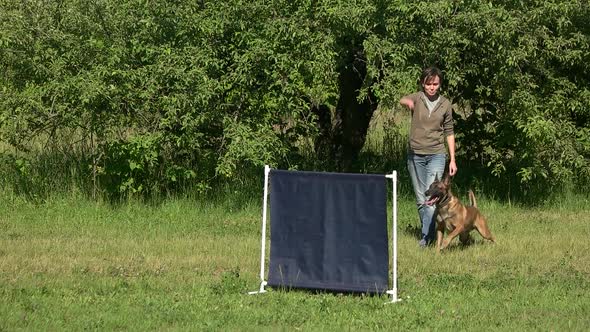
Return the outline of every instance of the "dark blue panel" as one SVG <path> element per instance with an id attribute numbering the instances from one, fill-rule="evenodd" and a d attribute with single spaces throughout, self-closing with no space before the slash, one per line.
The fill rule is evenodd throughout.
<path id="1" fill-rule="evenodd" d="M 387 236 L 386 179 L 384 175 L 304 172 L 270 170 L 270 197 L 271 243 L 268 285 L 272 286 L 357 292 L 382 293 L 388 289 L 388 243 Z"/>

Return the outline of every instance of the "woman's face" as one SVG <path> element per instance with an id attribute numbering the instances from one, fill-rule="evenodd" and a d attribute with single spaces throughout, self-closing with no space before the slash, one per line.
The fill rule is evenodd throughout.
<path id="1" fill-rule="evenodd" d="M 440 87 L 440 77 L 438 76 L 432 76 L 434 77 L 430 77 L 426 78 L 422 85 L 423 89 L 427 96 L 432 97 L 436 95 L 437 94 Z"/>

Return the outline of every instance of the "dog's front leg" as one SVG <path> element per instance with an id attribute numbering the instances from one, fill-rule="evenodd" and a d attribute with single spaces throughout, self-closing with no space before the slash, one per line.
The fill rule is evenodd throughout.
<path id="1" fill-rule="evenodd" d="M 439 253 L 441 248 L 442 240 L 443 242 L 443 237 L 445 226 L 444 220 L 438 216 L 436 224 L 437 235 L 436 248 L 437 253 Z"/>
<path id="2" fill-rule="evenodd" d="M 443 230 L 438 229 L 437 232 L 437 236 L 436 249 L 437 253 L 440 253 L 443 236 Z"/>
<path id="3" fill-rule="evenodd" d="M 465 229 L 464 225 L 458 225 L 444 240 L 442 245 L 440 248 L 440 250 L 442 250 L 446 248 L 453 239 L 465 230 Z"/>

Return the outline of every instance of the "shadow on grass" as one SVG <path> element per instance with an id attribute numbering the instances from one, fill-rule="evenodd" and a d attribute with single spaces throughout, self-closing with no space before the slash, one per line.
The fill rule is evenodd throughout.
<path id="1" fill-rule="evenodd" d="M 421 227 L 420 227 L 417 225 L 406 225 L 403 229 L 403 233 L 407 235 L 409 235 L 418 240 L 422 239 L 421 238 Z"/>
<path id="2" fill-rule="evenodd" d="M 330 295 L 336 297 L 346 296 L 359 297 L 361 298 L 366 297 L 379 297 L 387 295 L 385 291 L 381 292 L 371 292 L 351 291 L 347 291 L 324 289 L 302 288 L 288 286 L 267 286 L 267 289 L 277 292 L 289 293 L 305 295 Z"/>
<path id="3" fill-rule="evenodd" d="M 450 252 L 461 252 L 478 247 L 485 246 L 495 245 L 495 244 L 483 239 L 475 239 L 471 238 L 468 242 L 464 243 L 461 242 L 456 239 L 453 240 L 445 249 L 441 251 L 441 253 Z M 430 243 L 428 247 L 436 249 L 436 240 L 435 242 Z"/>

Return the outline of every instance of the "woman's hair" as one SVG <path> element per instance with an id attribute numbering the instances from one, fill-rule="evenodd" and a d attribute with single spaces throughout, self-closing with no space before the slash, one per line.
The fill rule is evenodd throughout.
<path id="1" fill-rule="evenodd" d="M 427 81 L 432 78 L 436 76 L 440 77 L 441 84 L 443 79 L 442 72 L 439 68 L 432 66 L 430 67 L 424 68 L 420 77 L 420 86 Z"/>

